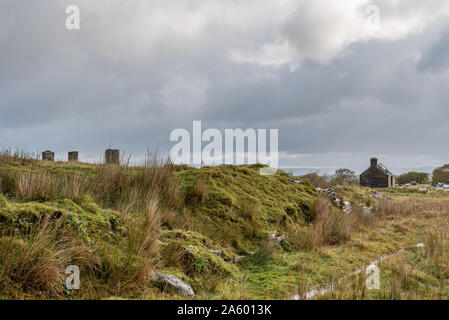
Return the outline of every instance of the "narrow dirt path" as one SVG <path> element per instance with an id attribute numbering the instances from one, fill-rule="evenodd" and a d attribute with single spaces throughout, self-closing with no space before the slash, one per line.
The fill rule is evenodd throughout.
<path id="1" fill-rule="evenodd" d="M 407 249 L 410 249 L 424 247 L 424 243 L 418 243 L 418 244 L 401 248 L 395 253 L 383 256 L 377 260 L 373 261 L 369 264 L 352 272 L 348 275 L 336 280 L 339 281 L 346 279 L 350 277 L 358 274 L 365 270 L 368 267 L 372 265 L 376 265 L 381 262 L 389 259 L 398 255 L 403 252 Z M 327 283 L 322 285 L 318 285 L 311 288 L 305 295 L 305 299 L 307 300 L 311 299 L 317 295 L 325 294 L 333 291 L 334 282 L 330 282 L 332 283 Z M 292 300 L 300 300 L 300 296 L 296 293 L 292 298 Z"/>

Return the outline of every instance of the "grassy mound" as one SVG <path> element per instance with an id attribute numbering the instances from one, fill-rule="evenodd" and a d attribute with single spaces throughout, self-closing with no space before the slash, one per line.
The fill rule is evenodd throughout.
<path id="1" fill-rule="evenodd" d="M 303 224 L 316 195 L 315 189 L 307 182 L 295 183 L 292 176 L 281 171 L 271 176 L 260 176 L 259 171 L 260 165 L 248 165 L 244 166 L 231 166 L 207 167 L 200 169 L 187 169 L 176 173 L 182 186 L 181 191 L 185 204 L 200 225 L 201 232 L 216 238 L 222 243 L 231 245 L 240 250 L 242 254 L 248 253 L 265 238 L 268 231 L 284 231 L 289 224 Z"/>
<path id="2" fill-rule="evenodd" d="M 268 231 L 283 232 L 291 224 L 303 225 L 316 195 L 315 189 L 306 182 L 299 183 L 291 176 L 281 171 L 272 176 L 260 176 L 260 165 L 208 167 L 198 169 L 164 163 L 154 158 L 141 167 L 97 165 L 78 163 L 41 162 L 36 160 L 2 156 L 0 160 L 0 252 L 0 281 L 4 290 L 0 290 L 0 296 L 22 298 L 107 298 L 111 297 L 134 298 L 162 298 L 166 295 L 176 298 L 176 293 L 160 291 L 160 287 L 148 278 L 153 271 L 170 273 L 188 282 L 201 297 L 221 296 L 225 290 L 238 291 L 245 269 L 234 260 L 239 255 L 250 255 L 266 244 Z M 65 267 L 71 264 L 79 264 L 85 284 L 79 291 L 67 292 L 64 286 Z M 19 280 L 26 273 L 25 281 Z M 25 262 L 26 257 L 34 259 Z"/>
<path id="3" fill-rule="evenodd" d="M 151 279 L 152 272 L 174 275 L 190 285 L 198 298 L 251 299 L 288 299 L 296 292 L 303 294 L 312 286 L 343 276 L 384 255 L 425 240 L 426 236 L 438 228 L 447 229 L 447 195 L 438 193 L 406 192 L 399 190 L 375 190 L 351 186 L 334 188 L 341 201 L 350 201 L 353 207 L 350 212 L 335 207 L 310 184 L 281 171 L 271 176 L 259 175 L 260 165 L 205 167 L 200 169 L 174 165 L 150 156 L 142 166 L 47 162 L 0 152 L 0 298 L 33 299 L 37 298 L 80 299 L 168 299 L 187 298 Z M 411 255 L 404 264 L 420 267 L 410 277 L 397 279 L 397 268 L 386 265 L 382 281 L 402 281 L 400 286 L 388 285 L 386 291 L 361 294 L 346 289 L 337 296 L 332 292 L 331 298 L 350 297 L 365 298 L 408 297 L 408 284 L 419 286 L 422 297 L 444 297 L 436 293 L 448 288 L 446 269 L 447 257 L 440 248 L 447 247 L 446 234 L 444 240 L 429 238 L 427 255 Z M 65 285 L 66 269 L 71 264 L 80 268 L 81 286 L 79 290 L 68 290 Z M 428 282 L 433 287 L 432 292 L 423 291 Z M 363 207 L 373 208 L 374 213 L 366 212 Z"/>

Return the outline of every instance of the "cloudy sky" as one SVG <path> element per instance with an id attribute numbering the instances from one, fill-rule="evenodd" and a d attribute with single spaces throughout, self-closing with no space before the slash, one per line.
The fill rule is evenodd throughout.
<path id="1" fill-rule="evenodd" d="M 358 170 L 368 165 L 370 156 L 377 156 L 386 165 L 393 168 L 432 166 L 449 163 L 449 0 L 344 0 L 132 0 L 0 0 L 0 147 L 14 147 L 34 152 L 52 149 L 62 160 L 70 150 L 79 150 L 81 159 L 95 161 L 109 145 L 139 156 L 148 148 L 167 152 L 173 144 L 169 140 L 170 132 L 177 128 L 192 129 L 192 120 L 201 120 L 204 128 L 279 128 L 280 165 L 286 167 L 348 167 Z M 67 5 L 79 5 L 81 16 L 81 30 L 67 30 L 65 26 Z"/>

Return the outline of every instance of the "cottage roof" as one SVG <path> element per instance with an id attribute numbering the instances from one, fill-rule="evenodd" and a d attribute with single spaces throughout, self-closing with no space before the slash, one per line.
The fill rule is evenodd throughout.
<path id="1" fill-rule="evenodd" d="M 377 164 L 378 169 L 382 171 L 385 174 L 393 176 L 395 175 L 390 171 L 383 165 L 380 163 Z"/>
<path id="2" fill-rule="evenodd" d="M 381 163 L 377 163 L 375 166 L 379 171 L 385 175 L 394 176 L 396 176 L 382 164 Z M 372 167 L 370 167 L 361 174 L 363 175 L 369 173 Z"/>

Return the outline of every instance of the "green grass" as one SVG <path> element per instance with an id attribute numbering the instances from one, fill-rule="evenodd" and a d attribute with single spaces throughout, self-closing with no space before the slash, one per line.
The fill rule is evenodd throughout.
<path id="1" fill-rule="evenodd" d="M 0 296 L 4 298 L 119 299 L 182 299 L 176 292 L 166 291 L 147 277 L 153 271 L 174 274 L 191 285 L 199 299 L 289 299 L 300 287 L 307 288 L 346 275 L 372 261 L 406 246 L 422 242 L 430 230 L 442 225 L 446 213 L 444 205 L 448 198 L 443 194 L 418 192 L 414 189 L 402 190 L 393 189 L 377 190 L 355 187 L 340 187 L 335 189 L 339 197 L 352 203 L 355 211 L 342 220 L 351 227 L 347 236 L 332 244 L 324 242 L 310 249 L 301 247 L 303 240 L 328 223 L 318 224 L 316 215 L 317 191 L 308 182 L 294 183 L 297 178 L 281 171 L 271 176 L 259 175 L 260 165 L 205 167 L 200 169 L 162 164 L 143 167 L 110 166 L 79 163 L 43 162 L 30 159 L 0 159 L 0 248 L 14 248 L 7 257 L 13 262 L 0 261 L 0 283 L 9 287 L 0 286 Z M 63 269 L 50 274 L 44 288 L 38 286 L 40 277 L 35 270 L 44 270 L 37 260 L 27 261 L 24 252 L 29 252 L 50 264 L 61 266 L 71 258 L 83 265 L 83 289 L 68 295 L 63 289 Z M 410 279 L 414 284 L 402 289 L 400 298 L 411 297 L 408 293 L 414 287 L 420 293 L 427 282 L 433 289 L 438 288 L 434 270 L 423 265 L 427 260 L 410 253 L 410 263 L 418 266 Z M 22 271 L 33 270 L 34 286 L 15 279 L 14 271 L 20 267 Z M 33 247 L 34 235 L 39 229 L 48 232 L 40 241 L 53 249 L 49 252 Z M 281 246 L 272 246 L 267 240 L 268 231 L 274 231 L 287 237 Z M 376 218 L 358 216 L 361 206 L 377 207 Z M 338 209 L 325 209 L 329 202 L 321 202 L 320 210 L 331 217 L 343 217 Z M 359 298 L 386 299 L 392 292 L 371 293 Z M 384 281 L 393 283 L 393 267 L 385 266 Z M 340 295 L 326 298 L 346 298 L 355 294 L 348 289 Z M 42 229 L 44 221 L 57 222 L 57 227 Z M 416 297 L 432 297 L 437 295 L 436 290 L 422 293 Z M 387 200 L 375 200 L 374 193 L 381 191 Z M 74 241 L 61 242 L 61 234 L 68 234 Z M 240 255 L 247 256 L 235 264 L 234 259 Z"/>

